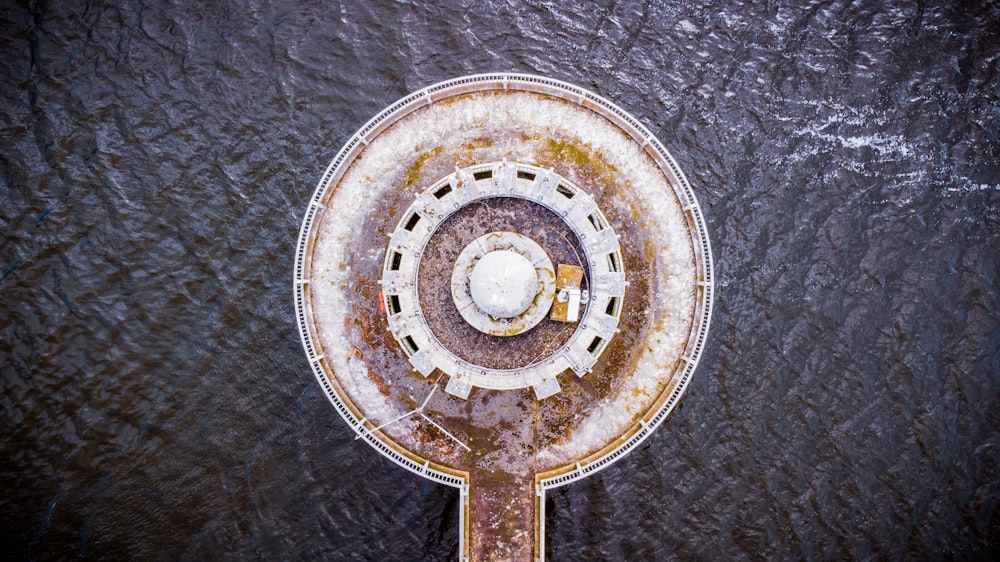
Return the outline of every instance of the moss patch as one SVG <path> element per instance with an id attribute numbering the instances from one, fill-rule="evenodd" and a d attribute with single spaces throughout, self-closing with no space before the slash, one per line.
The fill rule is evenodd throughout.
<path id="1" fill-rule="evenodd" d="M 594 165 L 595 157 L 601 155 L 592 151 L 589 146 L 559 140 L 550 139 L 546 142 L 544 150 L 556 161 L 564 163 L 573 163 L 576 167 Z"/>
<path id="2" fill-rule="evenodd" d="M 492 147 L 494 142 L 491 137 L 482 136 L 470 140 L 460 145 L 462 149 L 469 151 L 481 148 L 487 148 Z"/>
<path id="3" fill-rule="evenodd" d="M 429 159 L 441 153 L 443 150 L 443 146 L 438 146 L 419 155 L 414 162 L 414 164 L 405 172 L 405 182 L 407 187 L 414 185 L 420 178 L 420 173 L 427 161 Z"/>
<path id="4" fill-rule="evenodd" d="M 601 151 L 593 149 L 589 144 L 576 140 L 548 139 L 544 144 L 539 152 L 539 164 L 543 167 L 551 167 L 563 175 L 576 181 L 600 201 L 600 196 L 606 188 L 617 189 L 617 168 L 609 163 Z"/>

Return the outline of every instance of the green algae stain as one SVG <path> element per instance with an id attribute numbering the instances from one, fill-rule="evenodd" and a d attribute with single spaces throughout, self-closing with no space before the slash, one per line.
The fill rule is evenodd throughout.
<path id="1" fill-rule="evenodd" d="M 443 150 L 443 146 L 438 146 L 418 156 L 411 167 L 405 172 L 405 178 L 406 186 L 409 187 L 415 184 L 420 178 L 420 173 L 427 161 L 431 158 L 440 154 Z"/>
<path id="2" fill-rule="evenodd" d="M 572 170 L 584 180 L 593 181 L 603 184 L 614 184 L 617 168 L 607 162 L 603 154 L 600 150 L 595 151 L 591 146 L 581 141 L 571 141 L 555 139 L 548 139 L 544 144 L 539 154 L 540 164 L 554 167 L 558 169 Z"/>
<path id="3" fill-rule="evenodd" d="M 490 136 L 479 136 L 467 140 L 459 145 L 453 154 L 454 162 L 454 166 L 462 168 L 484 161 L 482 151 L 493 147 L 494 143 L 494 138 Z"/>
<path id="4" fill-rule="evenodd" d="M 551 139 L 546 142 L 544 151 L 554 160 L 559 162 L 581 166 L 593 165 L 596 155 L 588 148 L 581 147 L 579 144 L 559 140 Z"/>
<path id="5" fill-rule="evenodd" d="M 483 136 L 484 137 L 478 137 L 471 139 L 467 142 L 461 144 L 460 147 L 465 150 L 470 152 L 476 149 L 492 147 L 494 142 L 492 138 Z"/>

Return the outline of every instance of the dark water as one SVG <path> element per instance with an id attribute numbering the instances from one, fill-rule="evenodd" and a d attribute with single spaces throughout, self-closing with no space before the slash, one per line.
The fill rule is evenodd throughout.
<path id="1" fill-rule="evenodd" d="M 291 265 L 301 215 L 320 173 L 347 138 L 382 107 L 413 90 L 456 75 L 501 70 L 541 73 L 591 88 L 634 113 L 657 133 L 693 180 L 713 235 L 719 284 L 710 343 L 684 403 L 646 445 L 606 471 L 549 495 L 547 536 L 550 559 L 984 559 L 1000 548 L 1000 8 L 996 3 L 846 2 L 720 3 L 473 2 L 435 7 L 422 2 L 262 3 L 5 3 L 0 9 L 0 228 L 0 487 L 0 553 L 6 559 L 451 559 L 457 550 L 458 494 L 401 470 L 353 438 L 314 382 L 296 336 L 291 299 Z"/>

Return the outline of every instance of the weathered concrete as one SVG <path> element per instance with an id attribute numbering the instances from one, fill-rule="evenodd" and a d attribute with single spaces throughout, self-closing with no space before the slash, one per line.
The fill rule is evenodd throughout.
<path id="1" fill-rule="evenodd" d="M 477 533 L 490 533 L 490 543 L 519 560 L 544 551 L 542 534 L 536 534 L 537 490 L 565 484 L 608 465 L 642 441 L 675 406 L 691 377 L 704 342 L 711 310 L 711 255 L 702 217 L 689 187 L 659 143 L 600 99 L 566 86 L 506 74 L 426 90 L 365 129 L 326 173 L 307 214 L 296 259 L 296 302 L 303 342 L 317 378 L 352 429 L 394 461 L 415 472 L 468 491 L 471 536 L 463 538 L 463 553 L 482 560 L 493 556 Z M 467 400 L 442 392 L 449 378 L 418 373 L 392 336 L 378 296 L 388 237 L 418 194 L 459 167 L 505 160 L 554 169 L 592 196 L 618 234 L 627 289 L 614 305 L 621 308 L 619 330 L 589 373 L 562 372 L 557 378 L 561 391 L 539 401 L 531 389 L 493 390 L 470 388 Z M 580 241 L 558 236 L 558 222 L 507 207 L 479 204 L 449 218 L 479 233 L 454 228 L 456 238 L 511 228 L 541 243 L 555 263 L 579 263 L 553 254 L 579 252 Z M 487 362 L 524 362 L 548 349 L 525 344 L 536 330 L 550 330 L 547 342 L 569 337 L 579 326 L 546 320 L 527 333 L 507 338 L 484 336 L 468 346 L 460 333 L 446 339 L 468 357 Z M 494 524 L 488 514 L 508 501 L 518 515 Z M 438 249 L 441 266 L 450 273 L 449 255 L 465 246 L 457 239 L 455 246 Z M 451 303 L 447 274 L 442 289 Z"/>

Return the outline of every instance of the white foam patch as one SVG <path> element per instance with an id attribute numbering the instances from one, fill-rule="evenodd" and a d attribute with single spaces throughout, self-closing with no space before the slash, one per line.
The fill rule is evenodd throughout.
<path id="1" fill-rule="evenodd" d="M 946 188 L 947 191 L 953 193 L 971 193 L 994 190 L 1000 190 L 1000 184 L 989 184 L 968 182 L 959 187 Z"/>

